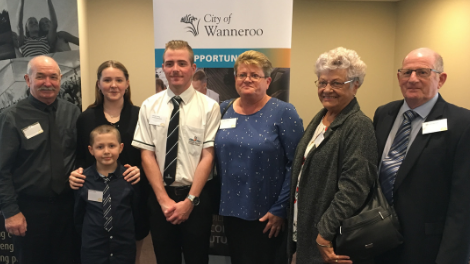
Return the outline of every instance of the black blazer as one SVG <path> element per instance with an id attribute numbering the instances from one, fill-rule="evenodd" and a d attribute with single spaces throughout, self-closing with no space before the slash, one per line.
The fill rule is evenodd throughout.
<path id="1" fill-rule="evenodd" d="M 436 263 L 468 264 L 470 252 L 470 111 L 448 103 L 440 96 L 425 122 L 447 118 L 448 131 L 423 135 L 421 129 L 412 144 L 398 172 L 394 188 L 394 206 L 400 221 L 404 238 L 404 244 L 380 257 L 378 263 L 414 264 L 419 263 L 427 264 Z M 374 121 L 379 155 L 382 155 L 388 136 L 398 112 L 404 101 L 399 100 L 380 107 L 375 111 Z"/>

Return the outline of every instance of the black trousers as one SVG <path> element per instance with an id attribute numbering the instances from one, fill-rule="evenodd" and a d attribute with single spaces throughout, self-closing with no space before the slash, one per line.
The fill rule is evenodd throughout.
<path id="1" fill-rule="evenodd" d="M 156 199 L 155 195 L 152 191 L 149 198 L 150 215 L 150 227 L 157 263 L 164 264 L 182 264 L 182 252 L 186 264 L 207 264 L 209 260 L 208 256 L 212 223 L 211 202 L 207 192 L 204 188 L 200 195 L 200 204 L 194 207 L 188 219 L 179 225 L 174 225 L 167 221 Z M 175 192 L 174 188 L 166 187 L 169 197 L 177 202 L 183 201 L 187 196 L 189 192 L 189 188 Z"/>
<path id="2" fill-rule="evenodd" d="M 229 247 L 232 264 L 287 264 L 287 248 L 286 231 L 281 231 L 277 237 L 269 238 L 269 231 L 264 234 L 262 234 L 267 222 L 251 221 L 245 220 L 235 217 L 224 216 L 224 228 Z"/>
<path id="3" fill-rule="evenodd" d="M 27 229 L 25 237 L 17 236 L 13 236 L 13 241 L 15 248 L 15 253 L 20 264 L 66 264 L 73 263 L 74 253 L 72 249 L 74 243 L 77 236 L 74 230 L 73 219 L 73 212 L 74 202 L 72 193 L 49 199 L 47 198 L 29 197 L 18 197 L 19 208 L 25 217 L 27 224 Z"/>

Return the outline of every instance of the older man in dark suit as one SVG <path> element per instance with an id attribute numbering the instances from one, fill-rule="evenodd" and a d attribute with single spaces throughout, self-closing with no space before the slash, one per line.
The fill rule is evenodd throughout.
<path id="1" fill-rule="evenodd" d="M 401 224 L 404 240 L 403 245 L 378 257 L 378 263 L 410 264 L 445 263 L 459 264 L 468 263 L 470 250 L 470 111 L 446 102 L 438 92 L 445 82 L 448 75 L 443 71 L 443 61 L 441 56 L 429 48 L 421 48 L 412 51 L 406 56 L 397 75 L 404 100 L 392 102 L 377 109 L 374 118 L 374 124 L 380 156 L 379 178 L 384 194 L 395 209 Z"/>

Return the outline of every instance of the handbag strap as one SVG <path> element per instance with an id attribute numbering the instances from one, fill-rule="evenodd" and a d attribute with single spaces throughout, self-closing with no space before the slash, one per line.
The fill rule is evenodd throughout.
<path id="1" fill-rule="evenodd" d="M 229 103 L 224 109 L 221 115 L 221 118 L 224 116 L 227 111 L 237 98 L 233 98 Z"/>

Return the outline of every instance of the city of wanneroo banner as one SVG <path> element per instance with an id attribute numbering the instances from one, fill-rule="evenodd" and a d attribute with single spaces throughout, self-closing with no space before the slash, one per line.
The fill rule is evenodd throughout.
<path id="1" fill-rule="evenodd" d="M 267 91 L 268 95 L 284 101 L 289 101 L 289 91 L 293 0 L 272 1 L 268 0 L 239 0 L 235 1 L 221 0 L 203 0 L 199 1 L 183 0 L 153 0 L 154 21 L 155 69 L 156 77 L 162 80 L 167 87 L 168 83 L 162 70 L 163 55 L 165 44 L 170 40 L 186 40 L 194 50 L 195 63 L 198 69 L 204 71 L 208 80 L 207 89 L 218 94 L 219 102 L 238 97 L 235 87 L 234 69 L 233 68 L 235 61 L 240 54 L 248 50 L 254 50 L 264 53 L 270 60 L 275 68 L 271 75 L 272 81 Z M 214 214 L 211 241 L 211 255 L 228 255 L 227 241 L 224 235 L 223 217 Z"/>

